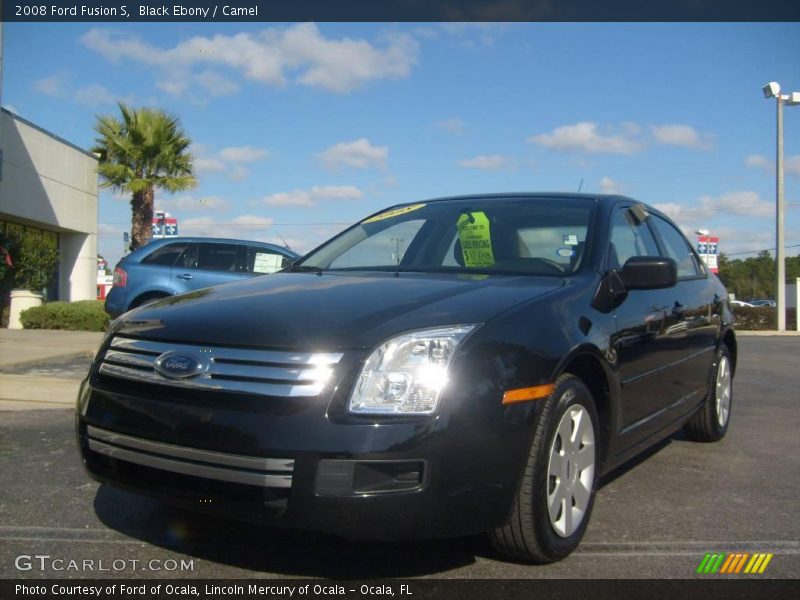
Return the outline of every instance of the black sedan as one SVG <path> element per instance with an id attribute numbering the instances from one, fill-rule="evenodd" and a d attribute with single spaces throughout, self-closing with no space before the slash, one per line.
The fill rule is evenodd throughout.
<path id="1" fill-rule="evenodd" d="M 565 558 L 578 544 L 588 525 L 598 478 L 680 428 L 694 441 L 719 441 L 728 427 L 737 350 L 727 293 L 674 224 L 658 211 L 625 197 L 564 194 L 509 194 L 448 198 L 397 206 L 367 217 L 278 274 L 170 297 L 127 313 L 113 323 L 78 397 L 77 422 L 80 453 L 94 479 L 184 506 L 286 527 L 325 531 L 357 539 L 410 539 L 488 532 L 497 549 L 510 556 L 540 563 Z"/>

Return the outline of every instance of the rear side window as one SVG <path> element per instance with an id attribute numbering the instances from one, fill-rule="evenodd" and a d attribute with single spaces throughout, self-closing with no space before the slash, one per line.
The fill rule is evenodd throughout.
<path id="1" fill-rule="evenodd" d="M 174 265 L 177 259 L 188 247 L 188 243 L 184 242 L 177 242 L 162 246 L 141 260 L 141 264 L 147 264 L 165 266 L 170 266 Z"/>
<path id="2" fill-rule="evenodd" d="M 637 221 L 627 208 L 616 209 L 612 218 L 608 260 L 608 269 L 620 269 L 629 258 L 636 256 L 659 256 L 659 251 L 654 238 L 646 225 Z"/>
<path id="3" fill-rule="evenodd" d="M 238 271 L 238 262 L 239 246 L 234 244 L 212 244 L 202 243 L 198 245 L 198 255 L 196 267 L 198 269 L 233 272 Z"/>
<path id="4" fill-rule="evenodd" d="M 677 272 L 678 278 L 689 278 L 701 276 L 704 273 L 700 267 L 696 258 L 688 242 L 680 231 L 666 221 L 654 215 L 650 220 L 661 240 L 664 247 L 664 254 L 668 257 L 673 259 L 677 264 Z"/>
<path id="5" fill-rule="evenodd" d="M 239 271 L 239 252 L 241 247 L 236 244 L 210 243 L 196 243 L 182 255 L 178 264 L 181 268 L 217 271 L 234 272 Z"/>
<path id="6" fill-rule="evenodd" d="M 257 274 L 270 274 L 282 269 L 288 265 L 290 261 L 289 258 L 281 254 L 262 247 L 254 246 L 246 246 L 245 272 Z"/>

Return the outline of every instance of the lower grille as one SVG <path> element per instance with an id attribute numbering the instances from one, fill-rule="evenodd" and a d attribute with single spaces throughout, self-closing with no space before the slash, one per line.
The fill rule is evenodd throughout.
<path id="1" fill-rule="evenodd" d="M 275 459 L 245 456 L 190 448 L 116 433 L 92 426 L 87 427 L 89 449 L 93 451 L 112 458 L 160 470 L 216 480 L 269 488 L 291 488 L 294 468 L 294 459 Z"/>

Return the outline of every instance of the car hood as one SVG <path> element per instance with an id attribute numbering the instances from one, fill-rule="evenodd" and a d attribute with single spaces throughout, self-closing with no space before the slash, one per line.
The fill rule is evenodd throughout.
<path id="1" fill-rule="evenodd" d="M 196 291 L 158 301 L 126 314 L 116 325 L 117 332 L 143 338 L 205 344 L 302 349 L 318 351 L 372 347 L 387 337 L 403 331 L 452 324 L 482 323 L 517 305 L 563 286 L 565 282 L 560 278 L 406 273 L 278 273 Z"/>

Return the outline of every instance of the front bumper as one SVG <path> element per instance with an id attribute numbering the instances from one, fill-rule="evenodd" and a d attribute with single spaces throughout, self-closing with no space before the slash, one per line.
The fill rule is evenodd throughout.
<path id="1" fill-rule="evenodd" d="M 530 420 L 535 417 L 533 406 L 482 408 L 477 398 L 449 399 L 452 410 L 434 417 L 388 419 L 354 418 L 339 410 L 346 399 L 344 384 L 317 398 L 273 398 L 170 388 L 150 384 L 115 381 L 95 373 L 83 384 L 78 403 L 77 432 L 82 459 L 91 476 L 99 481 L 185 507 L 274 526 L 331 533 L 354 539 L 400 540 L 459 536 L 490 530 L 506 522 L 529 449 Z"/>

